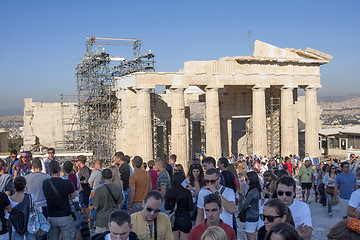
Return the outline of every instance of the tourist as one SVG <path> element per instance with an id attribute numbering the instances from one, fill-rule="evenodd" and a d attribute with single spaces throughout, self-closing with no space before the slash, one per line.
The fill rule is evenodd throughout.
<path id="1" fill-rule="evenodd" d="M 152 188 L 152 190 L 156 190 L 157 178 L 158 176 L 156 170 L 153 169 L 155 164 L 155 161 L 154 160 L 150 160 L 149 162 L 148 160 L 148 165 L 149 169 L 148 172 L 150 176 L 151 180 Z"/>
<path id="2" fill-rule="evenodd" d="M 167 163 L 164 161 L 160 159 L 157 159 L 155 163 L 155 168 L 158 173 L 157 184 L 157 191 L 161 193 L 163 199 L 165 197 L 165 193 L 170 189 L 171 185 L 171 179 L 169 174 L 167 170 L 166 172 L 166 167 Z"/>
<path id="3" fill-rule="evenodd" d="M 30 173 L 31 171 L 31 155 L 27 152 L 22 152 L 20 156 L 19 161 L 15 164 L 12 165 L 12 169 L 11 173 L 14 177 L 15 178 L 18 176 L 24 176 Z"/>
<path id="4" fill-rule="evenodd" d="M 349 219 L 347 218 L 342 220 L 337 223 L 332 227 L 327 235 L 328 240 L 360 240 L 360 220 L 355 218 L 354 218 Z"/>
<path id="5" fill-rule="evenodd" d="M 142 170 L 143 161 L 141 157 L 139 156 L 135 156 L 132 161 L 133 167 L 135 171 L 130 177 L 129 182 L 130 193 L 129 195 L 128 208 L 131 214 L 142 210 L 142 203 L 145 198 L 145 197 L 152 187 L 151 180 L 149 173 L 143 169 Z"/>
<path id="6" fill-rule="evenodd" d="M 132 228 L 133 226 L 131 223 L 131 219 L 130 215 L 126 212 L 122 210 L 120 210 L 111 213 L 108 220 L 108 228 L 109 230 L 101 234 L 96 235 L 91 239 L 96 240 L 106 240 L 110 239 L 113 240 L 117 239 L 122 240 L 138 240 L 136 233 L 132 232 Z"/>
<path id="7" fill-rule="evenodd" d="M 306 160 L 305 163 L 305 165 L 301 167 L 298 174 L 299 178 L 299 185 L 301 186 L 302 190 L 302 198 L 304 202 L 309 203 L 310 203 L 309 199 L 310 193 L 310 188 L 311 190 L 313 183 L 314 185 L 314 171 L 312 167 L 311 166 L 311 162 L 310 160 Z M 306 199 L 305 196 L 305 190 L 306 192 Z"/>
<path id="8" fill-rule="evenodd" d="M 175 219 L 174 226 L 172 229 L 174 235 L 174 239 L 187 239 L 190 231 L 192 227 L 191 217 L 190 213 L 194 207 L 192 198 L 190 190 L 186 189 L 182 186 L 182 182 L 186 179 L 183 171 L 175 171 L 173 177 L 173 183 L 171 188 L 166 192 L 165 199 L 165 210 L 169 210 L 174 211 Z"/>
<path id="9" fill-rule="evenodd" d="M 143 202 L 143 210 L 139 212 L 135 213 L 131 215 L 131 221 L 133 225 L 132 231 L 135 232 L 140 240 L 147 240 L 151 239 L 164 240 L 173 240 L 174 238 L 169 218 L 165 213 L 161 213 L 162 200 L 162 196 L 160 192 L 156 191 L 150 191 L 146 196 Z"/>
<path id="10" fill-rule="evenodd" d="M 96 211 L 93 207 L 92 203 L 94 194 L 95 194 L 96 189 L 102 185 L 103 184 L 102 175 L 102 161 L 100 160 L 95 160 L 94 163 L 93 171 L 91 173 L 88 182 L 91 188 L 91 191 L 89 199 L 90 220 L 90 229 L 94 228 L 93 227 L 93 223 L 95 222 L 96 213 Z"/>
<path id="11" fill-rule="evenodd" d="M 205 176 L 205 187 L 199 192 L 198 199 L 197 208 L 198 206 L 198 212 L 197 216 L 196 223 L 197 224 L 201 223 L 204 219 L 204 196 L 211 194 L 217 194 L 221 199 L 223 209 L 221 213 L 220 218 L 227 224 L 233 227 L 233 215 L 236 211 L 235 199 L 235 195 L 233 190 L 225 187 L 220 184 L 220 171 L 214 168 L 211 168 L 206 171 Z"/>
<path id="12" fill-rule="evenodd" d="M 120 165 L 119 170 L 123 187 L 123 191 L 125 199 L 122 206 L 122 209 L 128 212 L 128 206 L 129 188 L 130 168 L 130 167 L 128 164 L 128 159 L 130 159 L 129 156 L 125 156 L 122 152 L 116 152 L 114 156 L 114 161 L 118 163 Z"/>
<path id="13" fill-rule="evenodd" d="M 266 170 L 263 175 L 264 176 L 264 180 L 263 195 L 265 200 L 265 204 L 267 200 L 272 199 L 270 198 L 274 195 L 276 188 L 276 182 L 278 178 L 271 170 Z"/>
<path id="14" fill-rule="evenodd" d="M 228 171 L 234 176 L 235 182 L 235 195 L 237 194 L 240 186 L 239 179 L 238 175 L 235 168 L 233 164 L 229 164 L 227 167 Z"/>
<path id="15" fill-rule="evenodd" d="M 335 166 L 334 165 L 330 165 L 323 179 L 323 183 L 325 184 L 325 189 L 327 202 L 328 214 L 330 216 L 332 216 L 332 209 L 334 202 L 335 185 L 335 181 L 337 173 L 337 170 Z"/>
<path id="16" fill-rule="evenodd" d="M 35 240 L 36 238 L 35 234 L 30 234 L 27 230 L 27 225 L 19 226 L 22 229 L 18 229 L 17 227 L 21 221 L 17 219 L 17 214 L 19 214 L 20 210 L 24 208 L 29 210 L 31 206 L 32 200 L 32 195 L 25 193 L 26 187 L 26 180 L 23 176 L 19 176 L 14 179 L 15 194 L 8 198 L 10 202 L 12 210 L 9 218 L 12 225 L 13 225 L 12 230 L 11 239 L 14 240 L 26 239 L 29 240 Z M 30 212 L 25 210 L 25 219 L 28 219 Z M 20 208 L 18 212 L 14 210 Z"/>
<path id="17" fill-rule="evenodd" d="M 356 170 L 355 177 L 356 175 L 356 181 L 359 189 L 360 187 L 360 168 L 359 166 Z"/>
<path id="18" fill-rule="evenodd" d="M 81 188 L 80 186 L 79 193 L 79 200 L 81 208 L 82 213 L 86 216 L 87 220 L 90 221 L 89 196 L 90 198 L 91 190 L 90 186 L 88 182 L 88 181 L 90 177 L 91 171 L 85 164 L 87 160 L 85 156 L 81 155 L 76 158 L 76 164 L 79 168 L 77 175 L 80 180 Z"/>
<path id="19" fill-rule="evenodd" d="M 93 199 L 93 206 L 96 210 L 96 233 L 100 233 L 104 232 L 108 230 L 108 219 L 110 214 L 114 211 L 119 210 L 124 199 L 124 197 L 122 193 L 122 189 L 117 185 L 113 183 L 112 178 L 112 171 L 109 169 L 104 169 L 102 172 L 102 176 L 104 183 L 104 185 L 96 189 Z"/>
<path id="20" fill-rule="evenodd" d="M 0 239 L 5 240 L 10 240 L 9 235 L 8 222 L 6 218 L 5 220 L 5 209 L 7 212 L 11 212 L 12 209 L 10 201 L 8 197 L 4 192 L 0 192 L 0 233 Z"/>
<path id="21" fill-rule="evenodd" d="M 312 222 L 310 209 L 308 205 L 302 202 L 295 199 L 294 198 L 296 191 L 296 184 L 295 180 L 291 177 L 287 176 L 284 176 L 278 179 L 277 184 L 276 192 L 279 199 L 284 202 L 286 206 L 290 208 L 295 224 L 295 228 L 300 235 L 304 240 L 311 239 L 312 231 Z"/>
<path id="22" fill-rule="evenodd" d="M 342 162 L 341 165 L 342 173 L 338 174 L 336 177 L 335 181 L 334 202 L 336 205 L 339 201 L 340 209 L 343 218 L 347 218 L 347 209 L 352 192 L 353 192 L 358 188 L 356 182 L 356 178 L 354 174 L 350 172 L 350 166 L 348 162 Z M 337 197 L 339 194 L 339 200 Z"/>
<path id="23" fill-rule="evenodd" d="M 287 155 L 285 158 L 284 166 L 285 164 L 287 167 L 288 172 L 289 170 L 290 175 L 293 175 L 293 163 L 292 165 L 291 160 Z"/>
<path id="24" fill-rule="evenodd" d="M 258 231 L 258 235 L 257 240 L 264 240 L 267 233 L 270 229 L 272 227 L 281 222 L 286 222 L 294 226 L 294 223 L 290 209 L 279 199 L 273 199 L 266 203 L 265 204 L 263 208 L 263 212 L 264 213 L 260 214 L 260 219 L 264 222 L 264 226 L 260 227 Z"/>
<path id="25" fill-rule="evenodd" d="M 119 168 L 114 165 L 110 166 L 109 168 L 112 172 L 112 179 L 111 179 L 114 184 L 118 186 L 122 189 L 123 189 L 123 182 L 122 182 L 119 170 Z M 124 200 L 125 202 L 126 198 L 123 190 L 122 190 L 124 196 Z M 122 207 L 123 209 L 123 204 Z"/>
<path id="26" fill-rule="evenodd" d="M 360 216 L 360 210 L 359 212 L 360 206 L 360 189 L 358 189 L 352 193 L 350 198 L 349 203 L 347 210 L 347 216 L 350 217 L 355 218 L 359 218 Z"/>
<path id="27" fill-rule="evenodd" d="M 354 174 L 356 174 L 356 171 L 359 166 L 360 168 L 360 160 L 358 156 L 357 158 L 353 152 L 350 156 L 349 162 L 350 166 L 350 172 Z"/>
<path id="28" fill-rule="evenodd" d="M 47 211 L 47 206 L 46 201 L 42 187 L 42 185 L 43 181 L 50 178 L 51 177 L 47 174 L 42 172 L 42 167 L 41 160 L 39 157 L 35 157 L 32 162 L 33 172 L 30 174 L 25 176 L 25 177 L 27 184 L 27 191 L 29 194 L 33 194 L 34 198 L 34 203 L 35 207 L 38 207 L 42 209 L 42 213 L 46 218 L 48 216 Z"/>
<path id="29" fill-rule="evenodd" d="M 246 174 L 245 180 L 249 188 L 246 194 L 244 202 L 242 204 L 242 208 L 245 212 L 246 217 L 245 230 L 247 238 L 247 239 L 251 240 L 255 240 L 256 238 L 256 234 L 258 222 L 259 214 L 259 205 L 261 188 L 259 180 L 259 178 L 256 172 L 252 171 L 251 171 L 247 173 Z"/>
<path id="30" fill-rule="evenodd" d="M 49 158 L 45 159 L 44 163 L 45 169 L 42 170 L 44 170 L 43 172 L 49 173 L 49 163 L 52 161 L 58 161 L 58 160 L 55 156 L 55 149 L 53 148 L 48 148 L 48 157 Z"/>
<path id="31" fill-rule="evenodd" d="M 183 164 L 175 164 L 174 168 L 174 172 L 177 171 L 183 171 L 185 173 L 184 169 L 182 165 Z"/>
<path id="32" fill-rule="evenodd" d="M 13 185 L 13 176 L 10 174 L 6 174 L 5 171 L 6 171 L 5 164 L 4 160 L 0 159 L 0 192 L 6 192 L 4 193 L 8 196 L 11 196 L 13 192 L 15 192 Z"/>
<path id="33" fill-rule="evenodd" d="M 265 239 L 268 240 L 300 240 L 301 238 L 297 231 L 295 229 L 292 225 L 286 222 L 280 222 L 271 228 L 267 234 Z"/>
<path id="34" fill-rule="evenodd" d="M 330 166 L 329 164 L 323 164 L 323 166 L 321 168 L 318 176 L 319 182 L 318 191 L 319 189 L 319 203 L 320 203 L 325 207 L 327 203 L 325 202 L 327 201 L 325 189 L 325 183 L 323 182 L 325 175 L 328 171 Z M 323 161 L 322 163 L 324 163 Z M 321 164 L 320 165 L 321 167 Z"/>
<path id="35" fill-rule="evenodd" d="M 11 171 L 11 167 L 14 163 L 18 161 L 19 159 L 17 158 L 18 152 L 16 149 L 12 149 L 10 152 L 10 155 L 4 159 L 5 165 L 5 173 L 10 173 Z"/>
<path id="36" fill-rule="evenodd" d="M 195 240 L 200 239 L 204 232 L 210 227 L 214 226 L 221 227 L 225 231 L 227 238 L 224 239 L 236 240 L 236 235 L 234 229 L 229 225 L 224 222 L 221 218 L 221 214 L 224 210 L 222 206 L 222 201 L 218 194 L 209 194 L 205 196 L 203 201 L 205 214 L 206 214 L 206 218 L 201 222 L 194 227 L 190 232 L 189 236 L 189 240 Z"/>
<path id="37" fill-rule="evenodd" d="M 169 158 L 169 163 L 171 166 L 174 171 L 175 163 L 176 165 L 177 156 L 175 154 L 171 154 Z"/>
<path id="38" fill-rule="evenodd" d="M 187 186 L 188 188 L 191 192 L 193 199 L 193 210 L 191 213 L 191 219 L 194 225 L 196 220 L 197 214 L 197 207 L 198 195 L 201 189 L 204 185 L 204 173 L 202 168 L 200 164 L 196 163 L 194 163 L 190 165 L 187 176 L 189 183 Z"/>
<path id="39" fill-rule="evenodd" d="M 228 239 L 228 238 L 225 231 L 220 227 L 216 226 L 212 226 L 206 229 L 206 230 L 201 237 L 201 240 L 223 240 Z"/>
<path id="40" fill-rule="evenodd" d="M 42 187 L 47 204 L 48 208 L 48 221 L 51 225 L 50 229 L 48 233 L 48 240 L 58 240 L 61 233 L 63 239 L 75 239 L 75 228 L 74 219 L 71 213 L 71 208 L 69 202 L 69 197 L 72 199 L 76 197 L 73 185 L 70 180 L 65 180 L 60 178 L 60 166 L 58 161 L 51 161 L 49 164 L 49 170 L 51 178 L 43 181 Z"/>
<path id="41" fill-rule="evenodd" d="M 220 158 L 218 161 L 217 165 L 221 172 L 221 174 L 224 178 L 224 186 L 229 188 L 231 189 L 236 193 L 235 179 L 233 174 L 229 172 L 228 168 L 229 163 L 228 159 L 224 158 Z"/>
<path id="42" fill-rule="evenodd" d="M 212 168 L 216 168 L 216 160 L 212 157 L 209 156 L 209 157 L 204 158 L 202 161 L 203 168 L 204 172 L 205 172 L 210 169 Z M 220 184 L 224 186 L 225 182 L 224 178 L 222 174 L 220 174 Z"/>

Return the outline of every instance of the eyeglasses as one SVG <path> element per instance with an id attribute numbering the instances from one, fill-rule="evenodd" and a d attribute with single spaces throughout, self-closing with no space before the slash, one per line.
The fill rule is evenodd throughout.
<path id="1" fill-rule="evenodd" d="M 219 179 L 217 178 L 218 179 L 209 180 L 205 180 L 205 183 L 208 184 L 213 184 Z"/>
<path id="2" fill-rule="evenodd" d="M 151 212 L 153 212 L 157 214 L 158 213 L 162 210 L 158 208 L 153 208 L 148 206 L 147 208 L 146 206 L 146 211 Z"/>
<path id="3" fill-rule="evenodd" d="M 209 194 L 204 197 L 204 202 L 206 202 L 218 200 L 221 202 L 221 200 L 220 196 L 219 196 L 215 194 Z"/>
<path id="4" fill-rule="evenodd" d="M 290 196 L 294 193 L 290 191 L 284 191 L 286 192 L 279 190 L 281 191 L 277 191 L 278 196 L 281 196 L 285 194 L 286 196 Z"/>
<path id="5" fill-rule="evenodd" d="M 193 164 L 189 167 L 193 167 L 200 168 L 202 166 L 199 164 L 195 163 Z"/>
<path id="6" fill-rule="evenodd" d="M 48 154 L 54 154 L 54 152 L 48 152 Z"/>
<path id="7" fill-rule="evenodd" d="M 273 216 L 269 215 L 269 216 L 262 214 L 260 214 L 260 217 L 262 221 L 265 221 L 267 218 L 268 222 L 274 222 L 275 218 L 279 218 L 284 216 Z"/>

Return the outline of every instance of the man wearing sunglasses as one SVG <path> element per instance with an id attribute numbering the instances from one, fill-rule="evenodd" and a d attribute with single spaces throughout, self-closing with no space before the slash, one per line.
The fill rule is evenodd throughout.
<path id="1" fill-rule="evenodd" d="M 15 161 L 19 161 L 18 160 L 17 156 L 18 154 L 17 150 L 13 149 L 10 152 L 10 156 L 9 156 L 4 159 L 5 163 L 5 172 L 10 172 L 10 167 Z"/>
<path id="2" fill-rule="evenodd" d="M 277 181 L 276 185 L 276 191 L 279 199 L 284 202 L 287 207 L 291 210 L 292 216 L 294 220 L 296 229 L 299 234 L 304 240 L 311 239 L 312 231 L 312 225 L 311 214 L 309 206 L 305 203 L 294 199 L 296 187 L 296 181 L 291 177 L 287 176 L 283 176 Z"/>
<path id="3" fill-rule="evenodd" d="M 137 212 L 131 215 L 131 222 L 133 223 L 133 227 L 132 231 L 135 232 L 140 240 L 148 240 L 152 239 L 161 240 L 170 240 L 174 239 L 170 222 L 169 217 L 165 214 L 160 212 L 162 204 L 162 194 L 156 191 L 151 191 L 147 193 L 147 194 L 142 204 L 143 208 L 140 212 Z"/>
<path id="4" fill-rule="evenodd" d="M 233 215 L 236 211 L 235 200 L 235 195 L 233 190 L 220 185 L 220 171 L 214 168 L 206 170 L 205 177 L 205 187 L 199 192 L 197 205 L 198 209 L 198 213 L 196 221 L 196 225 L 200 223 L 204 220 L 204 200 L 205 196 L 211 194 L 215 194 L 219 196 L 221 200 L 223 208 L 220 218 L 227 224 L 233 227 Z"/>
<path id="5" fill-rule="evenodd" d="M 206 230 L 208 227 L 215 226 L 220 227 L 224 230 L 226 234 L 228 239 L 233 240 L 237 239 L 234 231 L 232 227 L 225 223 L 220 219 L 220 215 L 223 211 L 220 197 L 218 195 L 214 194 L 210 194 L 205 196 L 204 201 L 204 208 L 206 216 L 205 220 L 199 224 L 194 227 L 190 232 L 188 240 L 195 240 L 200 239 L 202 235 Z"/>

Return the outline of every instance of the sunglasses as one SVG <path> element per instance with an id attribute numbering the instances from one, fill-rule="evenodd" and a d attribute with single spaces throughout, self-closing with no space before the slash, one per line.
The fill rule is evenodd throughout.
<path id="1" fill-rule="evenodd" d="M 206 202 L 218 200 L 221 202 L 221 200 L 220 196 L 219 196 L 215 194 L 209 194 L 204 197 L 204 202 Z"/>
<path id="2" fill-rule="evenodd" d="M 205 180 L 205 183 L 208 184 L 213 184 L 219 179 L 215 179 L 211 180 Z"/>
<path id="3" fill-rule="evenodd" d="M 26 156 L 20 156 L 20 158 L 29 158 Z"/>
<path id="4" fill-rule="evenodd" d="M 148 206 L 147 208 L 146 206 L 146 211 L 151 212 L 153 212 L 157 214 L 158 213 L 162 210 L 158 208 L 153 208 Z"/>
<path id="5" fill-rule="evenodd" d="M 202 166 L 199 164 L 192 164 L 191 167 L 197 167 L 198 168 Z"/>
<path id="6" fill-rule="evenodd" d="M 245 178 L 245 181 L 249 181 L 249 178 Z"/>
<path id="7" fill-rule="evenodd" d="M 54 152 L 48 152 L 48 154 L 54 154 Z"/>
<path id="8" fill-rule="evenodd" d="M 286 192 L 279 190 L 281 191 L 277 191 L 278 196 L 281 196 L 285 194 L 286 196 L 290 196 L 294 193 L 290 191 L 284 191 Z"/>
<path id="9" fill-rule="evenodd" d="M 273 216 L 269 215 L 269 216 L 262 214 L 260 214 L 260 217 L 262 221 L 265 221 L 267 218 L 268 222 L 274 222 L 275 218 L 279 218 L 284 216 Z"/>

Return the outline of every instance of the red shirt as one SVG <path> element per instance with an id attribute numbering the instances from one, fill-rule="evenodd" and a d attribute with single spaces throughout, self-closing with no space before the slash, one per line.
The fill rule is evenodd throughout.
<path id="1" fill-rule="evenodd" d="M 148 172 L 149 172 L 152 184 L 152 190 L 156 190 L 157 179 L 158 175 L 156 170 L 152 169 L 148 170 Z"/>
<path id="2" fill-rule="evenodd" d="M 288 169 L 287 169 L 290 173 L 292 176 L 293 172 L 293 168 L 292 163 L 285 163 L 288 167 Z"/>
<path id="3" fill-rule="evenodd" d="M 204 221 L 192 228 L 189 235 L 188 240 L 200 240 L 203 233 L 205 232 L 207 228 L 206 223 L 205 224 L 206 218 Z M 230 240 L 236 240 L 236 236 L 234 231 L 232 227 L 225 223 L 220 219 L 220 227 L 224 230 L 227 235 L 227 238 Z"/>

